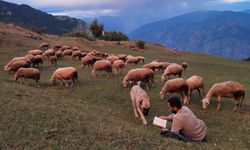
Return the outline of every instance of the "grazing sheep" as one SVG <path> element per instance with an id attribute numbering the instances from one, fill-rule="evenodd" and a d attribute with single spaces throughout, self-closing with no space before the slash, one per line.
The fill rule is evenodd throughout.
<path id="1" fill-rule="evenodd" d="M 78 49 L 80 48 L 76 47 L 71 48 L 74 50 L 72 51 L 75 51 L 80 50 Z"/>
<path id="2" fill-rule="evenodd" d="M 120 59 L 116 56 L 114 55 L 110 55 L 112 56 L 109 56 L 105 59 L 111 62 L 111 64 L 115 61 Z"/>
<path id="3" fill-rule="evenodd" d="M 24 78 L 27 85 L 27 80 L 25 79 L 31 79 L 35 80 L 37 86 L 39 87 L 38 82 L 40 79 L 40 70 L 33 68 L 22 68 L 22 67 L 18 69 L 14 76 L 13 80 L 16 82 L 17 82 L 19 78 Z"/>
<path id="4" fill-rule="evenodd" d="M 52 48 L 52 49 L 59 50 L 62 46 L 62 44 L 55 44 Z"/>
<path id="5" fill-rule="evenodd" d="M 62 51 L 56 51 L 55 56 L 58 58 L 56 59 L 62 58 Z"/>
<path id="6" fill-rule="evenodd" d="M 193 76 L 192 76 L 186 80 L 189 86 L 189 90 L 188 94 L 190 98 L 191 96 L 191 94 L 193 90 L 197 90 L 199 93 L 199 97 L 201 97 L 201 92 L 202 94 L 203 99 L 205 95 L 204 88 L 204 81 L 202 77 L 195 75 Z"/>
<path id="7" fill-rule="evenodd" d="M 96 61 L 93 67 L 92 71 L 92 75 L 95 76 L 96 76 L 96 71 L 100 71 L 104 70 L 106 71 L 108 75 L 107 75 L 109 78 L 112 72 L 112 66 L 110 62 L 111 61 L 105 60 L 99 60 L 97 61 Z M 101 74 L 100 72 L 100 76 L 101 78 Z"/>
<path id="8" fill-rule="evenodd" d="M 127 55 L 125 54 L 118 54 L 117 56 L 119 60 L 121 60 L 125 62 L 126 60 Z"/>
<path id="9" fill-rule="evenodd" d="M 79 60 L 79 56 L 80 57 L 82 52 L 79 50 L 75 50 L 77 51 L 73 51 L 71 57 L 72 55 L 72 59 L 78 57 Z"/>
<path id="10" fill-rule="evenodd" d="M 203 109 L 206 109 L 208 107 L 211 97 L 217 97 L 218 103 L 217 110 L 221 109 L 220 108 L 220 105 L 221 97 L 225 97 L 229 98 L 233 97 L 235 101 L 235 105 L 233 111 L 235 112 L 237 109 L 239 113 L 239 111 L 245 95 L 245 91 L 243 85 L 240 84 L 240 83 L 233 81 L 224 81 L 226 82 L 217 83 L 212 86 L 209 90 L 205 97 L 202 101 L 203 107 Z"/>
<path id="11" fill-rule="evenodd" d="M 30 65 L 27 61 L 23 60 L 19 60 L 15 61 L 10 64 L 6 67 L 5 66 L 5 71 L 6 71 L 10 74 L 12 71 L 15 72 L 20 68 L 23 67 L 28 68 L 26 67 L 30 67 Z"/>
<path id="12" fill-rule="evenodd" d="M 89 66 L 87 67 L 89 68 L 94 65 L 94 64 L 97 60 L 101 60 L 100 59 L 94 56 L 91 56 L 87 55 L 81 59 L 81 63 L 84 70 L 85 66 Z"/>
<path id="13" fill-rule="evenodd" d="M 138 62 L 140 62 L 144 64 L 145 58 L 142 56 L 135 56 L 138 58 Z"/>
<path id="14" fill-rule="evenodd" d="M 49 48 L 49 44 L 47 43 L 41 43 L 39 47 L 39 49 L 44 50 L 48 49 Z"/>
<path id="15" fill-rule="evenodd" d="M 44 52 L 42 56 L 45 57 L 47 57 L 49 61 L 49 57 L 55 55 L 55 50 L 53 49 L 49 49 L 45 51 Z"/>
<path id="16" fill-rule="evenodd" d="M 149 82 L 153 83 L 154 82 L 153 77 L 154 77 L 154 73 L 153 70 L 152 70 L 148 68 L 137 68 L 135 69 L 131 69 L 124 78 L 122 82 L 123 86 L 125 87 L 127 86 L 129 82 L 134 82 L 141 81 L 146 84 L 147 90 L 148 88 L 148 84 Z"/>
<path id="17" fill-rule="evenodd" d="M 125 63 L 122 60 L 117 60 L 113 62 L 112 66 L 113 65 L 113 67 L 116 71 L 117 74 L 119 74 L 120 72 L 122 72 L 123 69 L 123 72 L 125 72 Z M 121 71 L 120 71 L 121 70 Z"/>
<path id="18" fill-rule="evenodd" d="M 55 56 L 51 56 L 49 57 L 51 64 L 57 64 L 57 57 Z"/>
<path id="19" fill-rule="evenodd" d="M 186 63 L 188 62 L 183 62 L 182 65 L 183 69 L 186 70 L 188 64 Z"/>
<path id="20" fill-rule="evenodd" d="M 59 50 L 60 51 L 62 51 L 62 52 L 67 49 L 70 49 L 71 47 L 67 45 L 62 46 Z"/>
<path id="21" fill-rule="evenodd" d="M 133 107 L 134 112 L 136 119 L 138 116 L 138 112 L 143 123 L 143 125 L 147 125 L 147 120 L 146 122 L 145 116 L 147 116 L 150 108 L 150 100 L 146 92 L 140 87 L 140 83 L 137 84 L 139 85 L 136 85 L 131 88 L 130 95 Z"/>
<path id="22" fill-rule="evenodd" d="M 71 56 L 73 52 L 73 50 L 71 49 L 67 49 L 63 51 L 62 56 L 63 57 L 67 55 L 67 56 Z"/>
<path id="23" fill-rule="evenodd" d="M 80 56 L 78 56 L 78 60 L 80 60 L 87 55 L 87 52 L 81 52 Z"/>
<path id="24" fill-rule="evenodd" d="M 43 53 L 43 51 L 41 50 L 31 50 L 27 53 L 33 55 L 34 56 L 38 55 L 42 55 Z"/>
<path id="25" fill-rule="evenodd" d="M 153 70 L 155 72 L 157 70 L 162 70 L 162 64 L 157 62 L 158 63 L 150 63 L 143 65 L 143 68 L 149 68 Z"/>
<path id="26" fill-rule="evenodd" d="M 43 61 L 42 55 L 37 55 L 35 56 L 31 59 L 31 66 L 35 67 L 39 67 L 40 64 L 42 67 Z"/>
<path id="27" fill-rule="evenodd" d="M 52 84 L 53 85 L 54 85 L 56 80 L 60 80 L 62 86 L 63 83 L 63 81 L 68 88 L 68 82 L 67 84 L 66 80 L 70 80 L 72 84 L 71 83 L 71 87 L 73 86 L 75 81 L 78 79 L 78 75 L 77 70 L 73 67 L 67 67 L 63 68 L 59 68 L 55 71 L 51 77 L 50 81 Z"/>
<path id="28" fill-rule="evenodd" d="M 182 66 L 178 64 L 174 63 L 173 63 L 169 65 L 165 70 L 161 77 L 162 82 L 163 82 L 167 79 L 165 78 L 169 78 L 170 80 L 170 75 L 178 75 L 178 77 L 181 77 L 182 75 L 183 70 L 184 70 Z"/>
<path id="29" fill-rule="evenodd" d="M 24 60 L 25 61 L 28 63 L 30 63 L 32 58 L 35 57 L 33 55 L 29 54 L 25 55 L 27 56 L 21 57 L 14 57 L 6 66 L 5 64 L 4 70 L 8 70 L 7 69 L 10 65 L 16 61 Z"/>
<path id="30" fill-rule="evenodd" d="M 127 65 L 128 64 L 136 64 L 141 60 L 137 57 L 131 56 L 127 56 L 127 60 L 125 64 Z"/>
<path id="31" fill-rule="evenodd" d="M 185 104 L 189 104 L 189 100 L 188 95 L 189 88 L 188 84 L 186 80 L 182 78 L 177 78 L 169 80 L 164 84 L 164 85 L 160 93 L 160 96 L 162 100 L 164 100 L 167 93 L 172 93 L 176 92 L 181 94 L 182 95 L 182 99 L 184 103 Z"/>

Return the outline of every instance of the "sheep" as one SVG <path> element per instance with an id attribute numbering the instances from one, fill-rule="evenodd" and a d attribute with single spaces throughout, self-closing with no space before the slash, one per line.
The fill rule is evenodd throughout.
<path id="1" fill-rule="evenodd" d="M 38 55 L 42 55 L 43 53 L 43 51 L 39 50 L 31 50 L 27 53 L 33 55 L 34 56 Z"/>
<path id="2" fill-rule="evenodd" d="M 68 87 L 68 83 L 64 80 L 70 80 L 72 84 L 71 83 L 71 87 L 73 87 L 75 81 L 77 81 L 78 77 L 78 75 L 77 70 L 73 67 L 66 67 L 62 68 L 59 68 L 56 70 L 55 71 L 51 77 L 50 81 L 52 85 L 54 85 L 56 80 L 60 80 L 62 86 L 63 82 L 64 82 L 66 86 L 67 87 Z"/>
<path id="3" fill-rule="evenodd" d="M 42 56 L 45 57 L 47 57 L 49 60 L 49 57 L 55 55 L 55 50 L 53 49 L 49 49 L 45 51 L 44 52 Z"/>
<path id="4" fill-rule="evenodd" d="M 67 49 L 63 51 L 62 56 L 63 57 L 67 55 L 70 56 L 72 55 L 73 51 L 72 49 Z"/>
<path id="5" fill-rule="evenodd" d="M 132 87 L 130 93 L 130 95 L 132 103 L 135 116 L 136 117 L 138 117 L 138 112 L 143 123 L 143 125 L 147 125 L 147 120 L 146 122 L 145 116 L 147 116 L 150 108 L 150 100 L 147 94 L 140 86 L 140 82 L 138 82 L 138 84 Z"/>
<path id="6" fill-rule="evenodd" d="M 58 59 L 61 58 L 62 58 L 62 51 L 56 51 L 55 55 Z"/>
<path id="7" fill-rule="evenodd" d="M 138 62 L 140 62 L 144 64 L 145 58 L 142 56 L 135 56 L 138 58 Z"/>
<path id="8" fill-rule="evenodd" d="M 40 63 L 42 67 L 43 61 L 42 55 L 37 55 L 35 56 L 31 59 L 31 64 L 33 67 L 37 67 L 35 66 L 39 67 Z"/>
<path id="9" fill-rule="evenodd" d="M 80 60 L 87 55 L 87 52 L 80 52 L 82 53 L 78 56 L 78 60 Z"/>
<path id="10" fill-rule="evenodd" d="M 55 56 L 50 56 L 49 59 L 52 65 L 53 64 L 57 64 L 57 57 Z"/>
<path id="11" fill-rule="evenodd" d="M 183 62 L 182 65 L 183 69 L 186 70 L 188 64 L 186 63 L 188 62 Z"/>
<path id="12" fill-rule="evenodd" d="M 62 52 L 67 49 L 70 49 L 71 47 L 67 45 L 62 46 L 59 50 L 60 51 L 62 51 Z"/>
<path id="13" fill-rule="evenodd" d="M 121 60 L 125 62 L 126 60 L 127 55 L 125 54 L 118 54 L 117 56 L 119 60 Z"/>
<path id="14" fill-rule="evenodd" d="M 19 68 L 23 67 L 27 68 L 25 67 L 30 67 L 30 65 L 27 61 L 23 60 L 19 60 L 15 61 L 10 64 L 6 67 L 5 68 L 5 72 L 6 70 L 9 74 L 13 71 L 16 72 Z"/>
<path id="15" fill-rule="evenodd" d="M 160 70 L 158 69 L 162 70 L 162 66 L 161 63 L 149 63 L 144 65 L 143 64 L 143 68 L 149 68 L 153 70 L 153 71 Z"/>
<path id="16" fill-rule="evenodd" d="M 49 44 L 47 43 L 41 43 L 39 47 L 39 49 L 44 50 L 48 49 L 49 48 Z"/>
<path id="17" fill-rule="evenodd" d="M 80 57 L 82 52 L 79 50 L 75 50 L 77 51 L 73 51 L 71 57 L 72 55 L 72 59 L 76 57 L 80 58 L 78 57 Z"/>
<path id="18" fill-rule="evenodd" d="M 119 70 L 123 70 L 125 73 L 125 63 L 121 60 L 118 60 L 114 61 L 112 65 L 113 65 L 113 67 L 116 71 L 117 75 L 118 74 L 122 71 Z"/>
<path id="19" fill-rule="evenodd" d="M 22 57 L 14 57 L 4 68 L 5 71 L 7 67 L 11 64 L 16 61 L 23 60 L 29 63 L 31 62 L 31 60 L 34 56 L 31 54 L 27 54 L 26 56 Z"/>
<path id="20" fill-rule="evenodd" d="M 105 59 L 111 62 L 111 64 L 115 61 L 120 59 L 116 56 L 114 55 L 110 56 L 109 56 Z"/>
<path id="21" fill-rule="evenodd" d="M 74 50 L 72 51 L 75 51 L 80 50 L 78 49 L 80 48 L 76 47 L 71 48 Z"/>
<path id="22" fill-rule="evenodd" d="M 168 76 L 169 79 L 170 77 L 170 75 L 178 75 L 178 77 L 181 77 L 182 75 L 183 70 L 184 70 L 182 66 L 178 64 L 174 63 L 173 63 L 169 65 L 165 70 L 161 77 L 162 82 L 164 82 Z"/>
<path id="23" fill-rule="evenodd" d="M 55 44 L 52 48 L 52 49 L 59 50 L 62 46 L 62 44 Z"/>
<path id="24" fill-rule="evenodd" d="M 35 80 L 37 87 L 39 87 L 38 82 L 40 79 L 40 70 L 33 68 L 24 68 L 22 67 L 18 69 L 14 76 L 13 80 L 16 82 L 17 82 L 19 78 L 24 78 L 26 82 L 27 85 L 27 80 L 25 79 L 31 79 Z"/>
<path id="25" fill-rule="evenodd" d="M 201 91 L 202 93 L 202 95 L 203 99 L 205 95 L 204 88 L 204 81 L 202 77 L 195 75 L 193 76 L 192 76 L 186 80 L 189 86 L 189 90 L 188 94 L 190 98 L 191 96 L 192 91 L 196 89 L 199 93 L 199 98 L 201 95 Z"/>
<path id="26" fill-rule="evenodd" d="M 127 56 L 127 60 L 125 64 L 127 65 L 128 64 L 136 64 L 141 60 L 137 57 L 131 56 Z"/>
<path id="27" fill-rule="evenodd" d="M 224 81 L 226 82 L 217 83 L 212 86 L 209 90 L 205 97 L 202 101 L 202 103 L 203 109 L 207 109 L 208 106 L 210 101 L 211 97 L 217 97 L 218 102 L 217 109 L 218 110 L 220 109 L 220 105 L 221 97 L 225 97 L 229 98 L 233 97 L 235 102 L 235 105 L 233 111 L 234 113 L 237 109 L 239 113 L 239 111 L 242 103 L 244 99 L 245 93 L 244 87 L 240 83 L 233 81 Z"/>
<path id="28" fill-rule="evenodd" d="M 122 83 L 124 87 L 126 87 L 130 81 L 134 81 L 138 82 L 136 81 L 141 81 L 145 83 L 148 90 L 148 84 L 149 82 L 153 83 L 154 82 L 153 77 L 154 77 L 154 73 L 153 70 L 152 70 L 148 68 L 137 68 L 135 69 L 131 69 L 123 79 Z"/>
<path id="29" fill-rule="evenodd" d="M 188 84 L 186 80 L 182 78 L 177 78 L 169 80 L 164 84 L 164 85 L 160 93 L 160 96 L 163 101 L 165 98 L 167 93 L 172 93 L 176 92 L 181 94 L 182 95 L 182 99 L 184 103 L 185 104 L 189 104 L 189 100 L 188 95 L 189 88 Z"/>
<path id="30" fill-rule="evenodd" d="M 109 78 L 112 72 L 112 66 L 110 61 L 106 60 L 99 60 L 97 61 L 96 61 L 93 67 L 92 72 L 92 74 L 95 78 L 96 74 L 96 71 L 100 71 L 105 70 L 108 74 L 107 78 L 108 76 Z M 100 76 L 101 78 L 101 74 L 100 72 Z"/>
<path id="31" fill-rule="evenodd" d="M 87 64 L 88 68 L 89 68 L 94 65 L 94 63 L 98 60 L 100 59 L 94 56 L 86 56 L 81 59 L 81 63 L 84 70 L 84 68 Z"/>

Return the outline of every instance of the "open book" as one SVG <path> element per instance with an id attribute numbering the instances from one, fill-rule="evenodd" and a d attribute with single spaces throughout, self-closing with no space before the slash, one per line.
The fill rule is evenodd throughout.
<path id="1" fill-rule="evenodd" d="M 153 122 L 154 125 L 164 128 L 166 128 L 167 120 L 165 120 L 155 116 Z"/>

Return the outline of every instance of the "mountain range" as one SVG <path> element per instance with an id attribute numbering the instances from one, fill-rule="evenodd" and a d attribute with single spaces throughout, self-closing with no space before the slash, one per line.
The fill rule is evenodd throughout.
<path id="1" fill-rule="evenodd" d="M 59 35 L 66 34 L 73 31 L 88 33 L 90 33 L 87 23 L 81 20 L 65 16 L 54 16 L 41 11 L 24 4 L 20 5 L 15 4 L 3 1 L 0 1 L 0 21 L 12 23 L 20 26 L 32 29 L 41 30 L 46 33 L 51 34 L 55 34 Z"/>
<path id="2" fill-rule="evenodd" d="M 135 30 L 128 35 L 132 39 L 139 39 L 152 42 L 158 43 L 168 47 L 183 50 L 200 52 L 236 59 L 244 59 L 250 57 L 250 17 L 249 10 L 243 12 L 223 11 L 199 11 L 191 13 L 186 14 L 165 20 L 160 21 L 147 24 Z"/>

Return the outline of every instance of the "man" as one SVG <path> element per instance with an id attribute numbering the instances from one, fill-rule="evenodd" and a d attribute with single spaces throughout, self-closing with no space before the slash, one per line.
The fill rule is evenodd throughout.
<path id="1" fill-rule="evenodd" d="M 193 142 L 196 141 L 200 142 L 205 141 L 206 133 L 207 129 L 205 124 L 202 120 L 198 119 L 188 107 L 184 106 L 182 106 L 182 104 L 179 98 L 177 97 L 171 97 L 168 101 L 168 108 L 173 114 L 174 115 L 164 116 L 160 116 L 160 118 L 170 121 L 172 121 L 172 127 L 170 132 L 168 129 L 165 129 L 160 133 L 164 136 L 175 138 L 186 142 L 189 141 Z"/>

